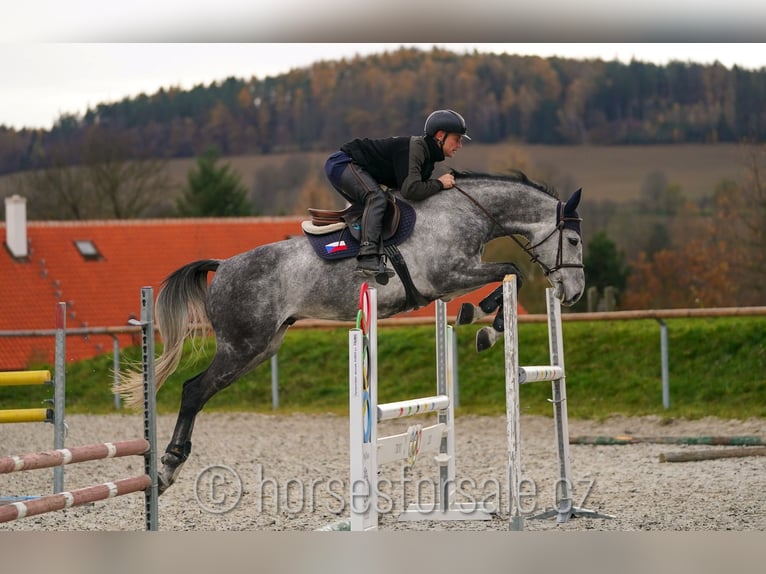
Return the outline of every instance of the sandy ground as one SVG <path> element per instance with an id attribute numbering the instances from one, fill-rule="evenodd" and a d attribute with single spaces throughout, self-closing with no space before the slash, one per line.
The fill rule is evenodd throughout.
<path id="1" fill-rule="evenodd" d="M 159 499 L 160 531 L 311 531 L 348 516 L 348 419 L 331 415 L 201 414 L 196 424 L 193 451 L 176 484 Z M 551 418 L 526 416 L 521 420 L 524 530 L 611 531 L 766 531 L 766 457 L 747 457 L 679 463 L 659 463 L 659 454 L 670 451 L 731 448 L 653 444 L 614 446 L 570 445 L 575 506 L 611 515 L 612 519 L 580 517 L 563 524 L 531 517 L 552 506 L 557 469 L 553 422 Z M 381 508 L 380 530 L 508 530 L 506 418 L 462 416 L 456 421 L 457 475 L 464 481 L 466 497 L 500 504 L 500 511 L 491 521 L 397 522 L 397 515 L 408 502 L 430 500 L 438 474 L 437 467 L 424 456 L 410 469 L 394 463 L 382 468 L 389 508 Z M 2 524 L 0 530 L 117 531 L 144 529 L 144 495 L 139 493 Z M 733 421 L 714 419 L 664 422 L 656 417 L 629 418 L 613 417 L 603 422 L 570 420 L 570 436 L 631 434 L 637 436 L 766 435 L 766 420 Z M 105 416 L 70 415 L 67 447 L 143 436 L 141 416 L 116 414 Z M 65 490 L 69 490 L 143 473 L 143 458 L 131 457 L 65 466 Z M 32 423 L 0 426 L 0 456 L 52 449 L 52 426 Z M 0 496 L 49 494 L 52 490 L 52 469 L 0 475 Z M 158 420 L 159 451 L 163 451 L 176 417 L 161 416 Z M 382 424 L 381 435 L 405 431 L 411 420 Z M 424 416 L 420 422 L 429 425 L 433 418 Z"/>

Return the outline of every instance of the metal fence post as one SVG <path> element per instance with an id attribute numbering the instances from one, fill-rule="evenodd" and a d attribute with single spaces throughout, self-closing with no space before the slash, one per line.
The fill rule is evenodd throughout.
<path id="1" fill-rule="evenodd" d="M 664 320 L 660 319 L 656 319 L 660 325 L 660 341 L 661 363 L 662 393 L 662 400 L 664 409 L 669 409 L 670 405 L 669 375 L 668 342 L 667 325 Z"/>
<path id="2" fill-rule="evenodd" d="M 272 397 L 272 406 L 273 410 L 278 409 L 279 405 L 279 392 L 278 369 L 278 363 L 277 354 L 272 355 L 270 364 L 271 368 L 271 375 Z"/>

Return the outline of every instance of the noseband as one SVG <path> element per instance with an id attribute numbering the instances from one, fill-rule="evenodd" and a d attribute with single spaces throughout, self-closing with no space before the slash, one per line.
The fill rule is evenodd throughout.
<path id="1" fill-rule="evenodd" d="M 574 229 L 580 236 L 580 223 L 582 219 L 578 217 L 566 216 L 564 212 L 564 203 L 558 201 L 557 212 L 557 224 L 551 232 L 539 242 L 533 245 L 529 242 L 525 245 L 513 234 L 509 233 L 501 223 L 485 208 L 475 199 L 455 184 L 454 188 L 462 194 L 481 210 L 490 221 L 499 228 L 530 256 L 530 261 L 538 264 L 543 270 L 546 277 L 557 270 L 564 268 L 584 268 L 583 263 L 563 263 L 563 231 L 567 228 Z M 550 239 L 558 230 L 558 248 L 554 267 L 548 267 L 533 251 Z"/>

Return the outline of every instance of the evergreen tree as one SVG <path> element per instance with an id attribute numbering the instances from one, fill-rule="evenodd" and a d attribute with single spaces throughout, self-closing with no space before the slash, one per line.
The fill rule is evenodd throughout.
<path id="1" fill-rule="evenodd" d="M 624 254 L 618 251 L 615 243 L 604 232 L 600 232 L 589 242 L 584 260 L 586 272 L 586 281 L 589 286 L 595 286 L 601 293 L 605 287 L 612 286 L 620 292 L 624 290 L 630 270 L 624 263 Z"/>
<path id="2" fill-rule="evenodd" d="M 252 211 L 251 206 L 247 198 L 248 191 L 241 182 L 240 175 L 232 171 L 229 164 L 218 166 L 219 158 L 218 152 L 210 147 L 202 156 L 198 158 L 196 168 L 190 170 L 187 176 L 187 183 L 177 204 L 178 215 L 189 217 L 214 217 L 245 216 L 250 215 Z"/>

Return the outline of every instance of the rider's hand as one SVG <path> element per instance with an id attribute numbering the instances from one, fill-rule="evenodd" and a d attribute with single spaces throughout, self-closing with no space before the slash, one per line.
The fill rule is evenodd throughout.
<path id="1" fill-rule="evenodd" d="M 438 179 L 442 184 L 444 189 L 448 189 L 452 188 L 455 184 L 455 178 L 450 172 L 439 177 Z"/>

